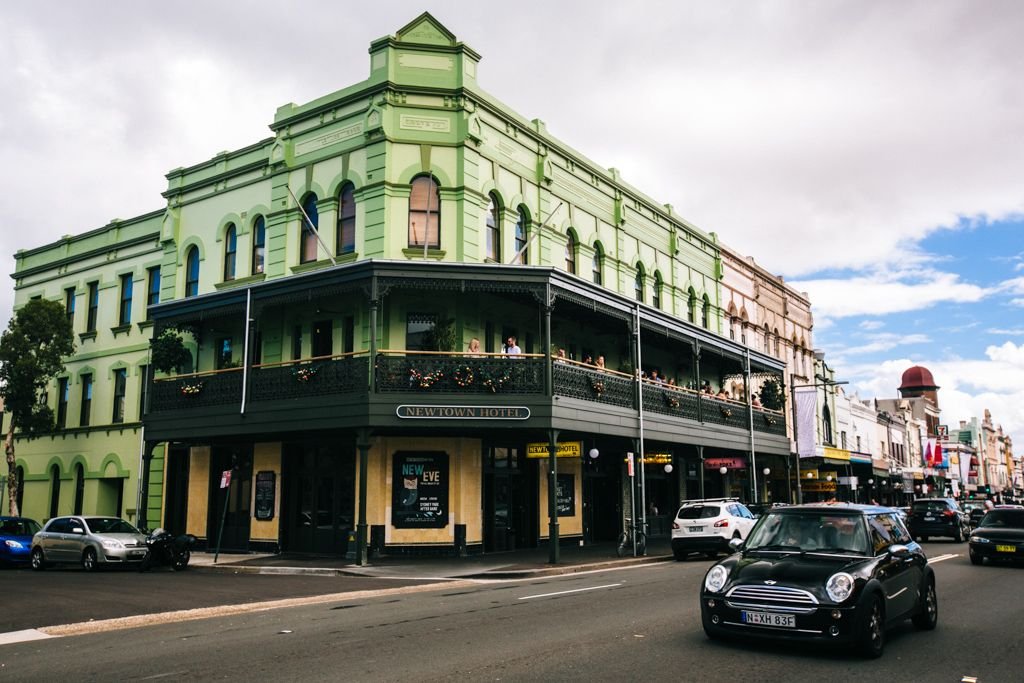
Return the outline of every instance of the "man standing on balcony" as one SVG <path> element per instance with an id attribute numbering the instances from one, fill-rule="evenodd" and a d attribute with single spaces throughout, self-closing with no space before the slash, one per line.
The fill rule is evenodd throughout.
<path id="1" fill-rule="evenodd" d="M 508 338 L 504 350 L 505 354 L 510 355 L 518 355 L 522 353 L 521 349 L 518 346 L 516 337 L 513 335 Z"/>

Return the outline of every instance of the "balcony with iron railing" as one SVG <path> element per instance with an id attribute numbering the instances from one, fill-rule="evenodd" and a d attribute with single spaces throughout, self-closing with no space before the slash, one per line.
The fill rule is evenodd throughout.
<path id="1" fill-rule="evenodd" d="M 449 403 L 454 397 L 517 396 L 544 400 L 546 356 L 540 354 L 477 354 L 380 350 L 373 362 L 373 396 L 419 394 Z M 370 396 L 370 355 L 361 352 L 253 365 L 246 376 L 246 403 L 255 404 L 326 397 L 345 397 L 352 400 Z M 784 413 L 706 394 L 689 388 L 644 379 L 642 389 L 644 412 L 671 418 L 747 429 L 752 415 L 752 428 L 758 432 L 786 436 Z M 201 408 L 240 406 L 243 396 L 243 368 L 231 368 L 156 379 L 153 383 L 149 413 L 154 414 Z M 637 410 L 637 385 L 633 375 L 566 359 L 555 359 L 552 364 L 552 395 L 631 410 Z"/>

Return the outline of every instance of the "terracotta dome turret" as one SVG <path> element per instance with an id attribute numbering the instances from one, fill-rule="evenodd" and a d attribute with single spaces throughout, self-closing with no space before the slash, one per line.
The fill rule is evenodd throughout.
<path id="1" fill-rule="evenodd" d="M 936 390 L 940 387 L 936 384 L 931 372 L 926 368 L 922 366 L 913 366 L 904 372 L 899 390 L 902 392 L 907 389 L 920 391 L 925 390 Z"/>

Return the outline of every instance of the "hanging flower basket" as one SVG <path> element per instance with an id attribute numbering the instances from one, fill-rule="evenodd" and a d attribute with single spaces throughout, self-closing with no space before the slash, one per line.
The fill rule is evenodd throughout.
<path id="1" fill-rule="evenodd" d="M 189 382 L 183 383 L 180 387 L 180 393 L 185 396 L 191 396 L 199 394 L 202 390 L 204 385 L 200 380 L 195 382 Z"/>
<path id="2" fill-rule="evenodd" d="M 466 388 L 472 385 L 476 379 L 475 374 L 472 368 L 468 366 L 458 366 L 454 371 L 452 375 L 454 382 L 461 388 Z"/>
<path id="3" fill-rule="evenodd" d="M 731 408 L 724 406 L 719 407 L 721 413 L 723 417 L 728 418 L 732 417 L 732 412 Z"/>
<path id="4" fill-rule="evenodd" d="M 439 370 L 428 373 L 422 373 L 415 369 L 410 369 L 410 384 L 421 389 L 429 389 L 444 377 L 444 373 Z"/>
<path id="5" fill-rule="evenodd" d="M 662 395 L 665 403 L 669 408 L 674 409 L 678 409 L 680 406 L 680 402 L 678 398 L 668 393 L 663 393 Z"/>
<path id="6" fill-rule="evenodd" d="M 775 416 L 765 413 L 763 416 L 764 421 L 767 425 L 772 426 L 777 423 L 777 419 Z"/>
<path id="7" fill-rule="evenodd" d="M 305 383 L 313 379 L 317 374 L 319 370 L 319 366 L 304 366 L 293 370 L 293 375 L 297 381 Z"/>
<path id="8" fill-rule="evenodd" d="M 599 398 L 602 396 L 606 389 L 604 381 L 599 379 L 591 380 L 591 389 L 595 395 Z"/>

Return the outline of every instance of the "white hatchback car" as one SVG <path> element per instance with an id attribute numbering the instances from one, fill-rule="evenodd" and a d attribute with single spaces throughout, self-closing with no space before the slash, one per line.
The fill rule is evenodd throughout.
<path id="1" fill-rule="evenodd" d="M 690 552 L 703 552 L 713 559 L 721 552 L 731 552 L 728 545 L 733 538 L 746 539 L 757 519 L 737 498 L 717 498 L 685 501 L 679 509 L 673 522 L 671 536 L 671 546 L 675 560 L 684 560 Z"/>

